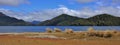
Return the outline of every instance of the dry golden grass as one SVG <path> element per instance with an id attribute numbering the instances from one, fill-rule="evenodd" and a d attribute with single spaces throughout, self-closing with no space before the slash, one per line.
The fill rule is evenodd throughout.
<path id="1" fill-rule="evenodd" d="M 99 31 L 101 30 L 95 30 L 91 27 L 87 29 L 89 30 L 88 31 L 80 32 L 75 32 L 71 29 L 65 29 L 65 31 L 63 32 L 60 30 L 62 29 L 54 28 L 54 32 L 53 32 L 50 34 L 48 35 L 54 35 L 58 37 L 62 37 L 68 39 L 86 39 L 84 38 L 89 39 L 102 39 L 107 38 L 120 37 L 120 32 L 119 31 L 111 30 Z M 49 28 L 49 30 L 50 30 L 50 29 Z M 59 33 L 58 34 L 58 32 L 59 32 Z"/>
<path id="2" fill-rule="evenodd" d="M 74 33 L 75 32 L 71 29 L 65 29 L 65 33 L 70 34 L 70 33 Z"/>
<path id="3" fill-rule="evenodd" d="M 52 29 L 48 28 L 46 28 L 46 32 L 48 33 L 52 33 L 53 32 Z"/>
<path id="4" fill-rule="evenodd" d="M 54 28 L 54 32 L 57 33 L 62 32 L 62 30 L 58 28 Z"/>
<path id="5" fill-rule="evenodd" d="M 95 32 L 94 28 L 93 27 L 89 27 L 88 30 L 88 32 Z"/>

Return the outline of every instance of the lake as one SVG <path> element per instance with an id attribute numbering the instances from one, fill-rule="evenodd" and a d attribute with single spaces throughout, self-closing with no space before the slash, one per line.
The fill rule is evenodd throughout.
<path id="1" fill-rule="evenodd" d="M 0 26 L 0 33 L 4 33 L 17 32 L 45 32 L 45 29 L 48 28 L 54 29 L 55 28 L 59 28 L 63 30 L 67 28 L 73 29 L 75 31 L 85 31 L 90 27 L 92 27 L 90 26 Z M 95 30 L 120 30 L 120 26 L 92 26 Z"/>

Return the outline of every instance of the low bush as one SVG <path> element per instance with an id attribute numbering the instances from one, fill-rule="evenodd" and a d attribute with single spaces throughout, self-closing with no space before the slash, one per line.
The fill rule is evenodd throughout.
<path id="1" fill-rule="evenodd" d="M 70 33 L 74 33 L 75 32 L 71 29 L 65 29 L 65 33 L 70 34 Z"/>
<path id="2" fill-rule="evenodd" d="M 98 31 L 97 33 L 96 31 L 96 36 L 99 37 L 103 37 L 104 36 L 104 32 L 102 31 Z"/>
<path id="3" fill-rule="evenodd" d="M 53 32 L 52 29 L 48 28 L 46 28 L 46 32 L 48 33 L 52 33 Z"/>
<path id="4" fill-rule="evenodd" d="M 69 39 L 74 39 L 78 38 L 76 39 L 87 38 L 91 37 L 96 38 L 109 38 L 117 36 L 117 37 L 120 36 L 120 32 L 119 31 L 111 30 L 101 31 L 95 30 L 91 27 L 87 29 L 89 30 L 88 31 L 76 32 L 73 31 L 73 29 L 65 29 L 64 33 L 59 33 L 57 32 L 62 32 L 62 30 L 58 28 L 54 28 L 54 31 L 51 30 L 53 29 L 48 28 L 47 27 L 46 32 L 50 33 L 55 32 L 57 36 L 71 38 Z"/>
<path id="5" fill-rule="evenodd" d="M 104 32 L 104 36 L 102 37 L 107 38 L 113 37 L 112 36 L 112 35 L 111 31 L 107 30 Z"/>
<path id="6" fill-rule="evenodd" d="M 62 30 L 58 28 L 54 28 L 54 32 L 57 33 L 58 32 L 62 32 Z"/>
<path id="7" fill-rule="evenodd" d="M 89 30 L 87 32 L 88 36 L 95 36 L 96 35 L 96 31 L 91 27 L 87 29 Z"/>

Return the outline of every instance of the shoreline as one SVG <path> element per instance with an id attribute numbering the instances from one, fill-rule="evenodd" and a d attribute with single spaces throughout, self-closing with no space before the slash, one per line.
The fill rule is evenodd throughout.
<path id="1" fill-rule="evenodd" d="M 120 43 L 120 35 L 118 37 L 118 35 L 116 36 L 112 35 L 112 37 L 106 37 L 108 38 L 104 37 L 98 37 L 92 36 L 87 34 L 88 36 L 83 35 L 87 33 L 86 32 L 90 33 L 88 32 L 90 31 L 80 31 L 78 32 L 75 31 L 71 33 L 61 32 L 51 32 L 53 33 L 45 32 L 30 32 L 16 33 L 0 33 L 0 45 L 120 45 L 119 41 Z M 92 34 L 96 32 L 97 31 L 92 31 L 91 35 Z M 119 33 L 118 31 L 119 35 L 120 33 L 120 31 Z"/>

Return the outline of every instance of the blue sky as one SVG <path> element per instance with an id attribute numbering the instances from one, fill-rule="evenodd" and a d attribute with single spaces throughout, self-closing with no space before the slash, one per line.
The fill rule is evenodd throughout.
<path id="1" fill-rule="evenodd" d="M 14 17 L 20 19 L 22 19 L 26 21 L 35 21 L 33 20 L 41 21 L 48 20 L 60 15 L 60 14 L 64 13 L 68 14 L 72 16 L 83 17 L 81 18 L 86 18 L 97 15 L 97 14 L 101 14 L 106 13 L 116 16 L 119 16 L 120 18 L 120 10 L 119 12 L 120 8 L 120 3 L 119 3 L 120 1 L 118 0 L 0 0 L 0 12 L 2 12 L 9 16 Z"/>
<path id="2" fill-rule="evenodd" d="M 22 10 L 30 12 L 29 11 L 39 10 L 50 9 L 58 8 L 60 5 L 63 5 L 71 9 L 80 9 L 85 7 L 94 8 L 96 7 L 94 6 L 98 6 L 94 3 L 96 2 L 90 3 L 80 3 L 75 1 L 69 0 L 29 0 L 29 4 L 21 4 L 16 6 L 6 5 L 0 6 L 0 8 L 4 8 L 9 9 L 16 11 L 24 11 Z"/>

